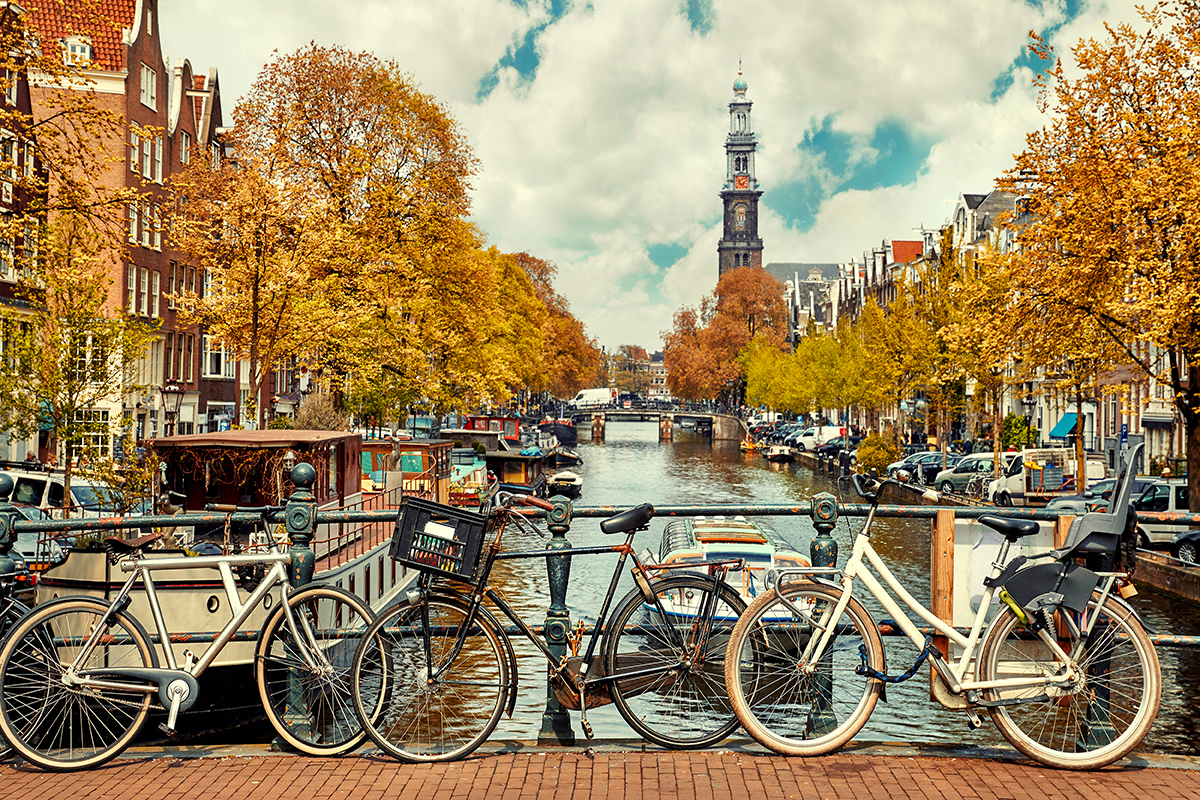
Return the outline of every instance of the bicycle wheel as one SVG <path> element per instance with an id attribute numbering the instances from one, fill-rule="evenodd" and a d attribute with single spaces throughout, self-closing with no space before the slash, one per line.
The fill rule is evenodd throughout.
<path id="1" fill-rule="evenodd" d="M 2 643 L 18 620 L 28 613 L 30 609 L 22 603 L 12 598 L 0 601 L 0 643 Z M 13 751 L 1 733 L 0 736 L 0 761 L 7 760 Z"/>
<path id="2" fill-rule="evenodd" d="M 844 592 L 840 588 L 799 580 L 787 583 L 756 598 L 739 620 L 731 636 L 725 664 L 726 683 L 733 709 L 742 725 L 761 744 L 781 754 L 808 756 L 830 752 L 848 742 L 865 724 L 877 702 L 882 682 L 856 673 L 864 659 L 871 668 L 883 672 L 885 664 L 883 645 L 876 625 L 859 602 L 852 596 L 839 620 L 831 617 Z M 832 625 L 835 632 L 819 660 L 813 660 L 808 648 L 817 644 L 815 635 Z"/>
<path id="3" fill-rule="evenodd" d="M 0 650 L 0 731 L 17 753 L 33 764 L 52 771 L 74 771 L 102 765 L 122 752 L 139 732 L 157 691 L 142 693 L 73 685 L 71 667 L 108 608 L 104 602 L 70 598 L 42 605 L 19 621 Z M 93 678 L 119 680 L 125 684 L 148 684 L 110 672 L 117 668 L 157 668 L 157 660 L 148 636 L 137 621 L 122 612 L 113 614 L 101 639 L 84 661 L 78 665 L 78 672 Z"/>
<path id="4" fill-rule="evenodd" d="M 484 742 L 497 725 L 512 687 L 501 632 L 483 616 L 476 616 L 459 651 L 455 652 L 459 634 L 466 623 L 469 607 L 465 602 L 450 597 L 431 597 L 419 605 L 396 605 L 378 618 L 366 634 L 355 655 L 352 688 L 359 720 L 379 749 L 405 762 L 449 761 L 468 755 Z"/>
<path id="5" fill-rule="evenodd" d="M 356 650 L 375 615 L 359 597 L 339 588 L 321 585 L 302 587 L 289 596 L 288 604 L 296 630 L 290 627 L 282 605 L 278 605 L 265 624 L 256 655 L 256 679 L 265 711 L 274 728 L 292 747 L 311 755 L 336 755 L 356 749 L 366 738 L 354 710 L 350 674 Z"/>
<path id="6" fill-rule="evenodd" d="M 699 575 L 672 575 L 650 583 L 664 609 L 661 613 L 636 588 L 622 599 L 611 619 L 604 654 L 605 674 L 609 676 L 650 669 L 654 674 L 633 677 L 608 684 L 618 711 L 634 731 L 650 741 L 668 748 L 686 749 L 704 747 L 725 739 L 739 725 L 724 690 L 724 658 L 729 635 L 746 602 L 724 582 L 714 599 L 712 582 Z"/>
<path id="7" fill-rule="evenodd" d="M 1161 692 L 1161 674 L 1156 652 L 1147 634 L 1128 608 L 1109 597 L 1101 608 L 1093 596 L 1084 619 L 1097 618 L 1090 637 L 1082 642 L 1061 617 L 1068 612 L 1080 623 L 1073 611 L 1055 614 L 1061 649 L 1071 655 L 1079 669 L 1078 677 L 1067 686 L 1043 686 L 982 690 L 985 701 L 1025 701 L 989 708 L 993 721 L 1013 746 L 1028 757 L 1056 768 L 1091 769 L 1106 765 L 1132 752 L 1148 731 L 1156 715 Z M 1005 608 L 994 622 L 983 643 L 980 659 L 980 681 L 985 681 L 1065 674 L 1065 665 L 1053 653 L 1050 646 L 1025 627 L 1011 609 Z"/>

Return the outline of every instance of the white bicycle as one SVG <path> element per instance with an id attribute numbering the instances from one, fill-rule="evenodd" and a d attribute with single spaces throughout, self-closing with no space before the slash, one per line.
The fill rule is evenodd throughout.
<path id="1" fill-rule="evenodd" d="M 871 545 L 871 529 L 883 485 L 864 475 L 853 476 L 856 489 L 872 505 L 843 570 L 811 568 L 786 572 L 742 614 L 731 636 L 725 662 L 727 687 L 737 718 L 755 739 L 772 750 L 788 755 L 821 755 L 846 744 L 866 723 L 886 683 L 911 678 L 926 659 L 932 663 L 934 695 L 944 706 L 965 712 L 972 727 L 982 724 L 977 713 L 986 709 L 1005 738 L 1024 755 L 1054 767 L 1085 770 L 1104 766 L 1132 752 L 1148 731 L 1160 706 L 1161 678 L 1158 658 L 1141 620 L 1116 591 L 1127 582 L 1125 573 L 1091 571 L 1073 563 L 1076 557 L 1112 554 L 1127 534 L 1133 470 L 1140 444 L 1123 466 L 1107 513 L 1087 513 L 1074 519 L 1063 548 L 1029 559 L 1021 555 L 1006 564 L 1011 545 L 1039 530 L 1037 521 L 984 515 L 978 521 L 1005 536 L 996 562 L 992 565 L 973 624 L 966 636 L 937 617 L 901 586 Z M 888 675 L 879 627 L 853 593 L 860 581 L 922 653 L 912 668 L 902 675 Z M 955 659 L 943 656 L 904 611 L 900 603 L 962 651 Z M 1003 600 L 998 614 L 983 630 L 995 594 Z"/>

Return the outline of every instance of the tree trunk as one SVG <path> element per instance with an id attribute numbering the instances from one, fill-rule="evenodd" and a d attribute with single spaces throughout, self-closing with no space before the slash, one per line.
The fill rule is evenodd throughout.
<path id="1" fill-rule="evenodd" d="M 1083 401 L 1080 387 L 1076 386 L 1076 403 L 1075 451 L 1076 465 L 1076 492 L 1081 493 L 1087 489 L 1086 470 L 1086 455 L 1083 442 L 1084 428 L 1084 418 L 1082 405 Z"/>
<path id="2" fill-rule="evenodd" d="M 1188 390 L 1176 392 L 1176 403 L 1185 427 L 1189 509 L 1200 509 L 1200 470 L 1200 364 L 1191 359 L 1188 368 Z"/>

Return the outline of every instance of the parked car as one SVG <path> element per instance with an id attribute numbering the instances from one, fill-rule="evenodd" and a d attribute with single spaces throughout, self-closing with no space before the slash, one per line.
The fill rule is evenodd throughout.
<path id="1" fill-rule="evenodd" d="M 1158 512 L 1189 512 L 1187 478 L 1156 479 L 1132 505 L 1137 511 Z M 1180 527 L 1172 524 L 1138 521 L 1139 546 L 1145 548 L 1155 545 L 1169 545 L 1173 543 Z"/>
<path id="2" fill-rule="evenodd" d="M 954 466 L 940 471 L 935 475 L 933 485 L 943 493 L 964 492 L 971 479 L 977 475 L 989 476 L 994 474 L 994 453 L 976 453 L 964 457 Z M 1019 454 L 1016 453 L 1002 453 L 1001 458 L 1005 466 Z"/>
<path id="3" fill-rule="evenodd" d="M 932 464 L 936 462 L 940 471 L 942 460 L 941 452 L 925 450 L 920 452 L 910 454 L 887 466 L 887 472 L 888 476 L 894 476 L 897 471 L 901 469 L 908 470 L 915 478 L 917 474 L 917 466 L 923 464 Z"/>
<path id="4" fill-rule="evenodd" d="M 964 456 L 951 453 L 946 453 L 944 467 L 941 452 L 934 452 L 935 458 L 923 460 L 913 472 L 914 478 L 924 485 L 933 486 L 940 471 L 957 466 Z"/>
<path id="5" fill-rule="evenodd" d="M 1084 493 L 1054 498 L 1048 502 L 1047 508 L 1060 508 L 1067 507 L 1086 510 L 1103 510 L 1106 506 L 1116 482 L 1116 478 L 1107 478 L 1097 482 Z M 1143 476 L 1131 478 L 1133 482 L 1131 495 L 1135 500 L 1143 493 L 1145 489 L 1158 479 Z"/>
<path id="6" fill-rule="evenodd" d="M 1195 564 L 1200 563 L 1200 530 L 1192 529 L 1177 535 L 1171 545 L 1171 553 L 1174 558 Z"/>

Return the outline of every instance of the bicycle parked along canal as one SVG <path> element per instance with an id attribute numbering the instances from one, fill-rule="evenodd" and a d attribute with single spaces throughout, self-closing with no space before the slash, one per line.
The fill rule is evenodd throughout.
<path id="1" fill-rule="evenodd" d="M 328 585 L 311 584 L 292 590 L 288 582 L 286 536 L 274 536 L 267 527 L 267 517 L 283 507 L 217 507 L 221 510 L 260 513 L 264 551 L 234 555 L 162 556 L 147 551 L 162 535 L 153 533 L 133 540 L 104 539 L 110 562 L 131 575 L 111 602 L 87 596 L 68 596 L 39 605 L 16 624 L 0 650 L 0 731 L 17 753 L 31 763 L 52 771 L 72 771 L 98 766 L 120 754 L 135 739 L 157 699 L 168 716 L 162 730 L 172 735 L 178 714 L 192 706 L 200 692 L 197 681 L 253 611 L 278 587 L 279 595 L 259 634 L 254 661 L 255 677 L 267 717 L 283 739 L 303 753 L 329 756 L 350 751 L 366 740 L 349 695 L 349 670 L 359 637 L 375 616 L 357 596 Z M 151 574 L 160 570 L 217 569 L 233 616 L 198 657 L 189 650 L 177 656 L 174 636 L 167 628 Z M 139 582 L 144 587 L 154 622 L 153 638 L 130 612 L 131 594 Z M 238 572 L 250 596 L 242 600 L 234 572 Z"/>
<path id="2" fill-rule="evenodd" d="M 10 631 L 21 618 L 30 611 L 29 607 L 16 598 L 17 590 L 18 573 L 0 574 L 0 642 L 4 641 Z M 12 749 L 0 733 L 0 760 L 6 759 L 12 754 Z M 0 558 L 5 556 L 1 553 Z"/>
<path id="3" fill-rule="evenodd" d="M 362 724 L 373 741 L 385 752 L 404 761 L 447 761 L 468 755 L 489 737 L 504 713 L 513 714 L 518 689 L 517 664 L 509 637 L 485 598 L 548 658 L 555 694 L 567 709 L 581 710 L 585 735 L 593 736 L 586 710 L 611 701 L 631 728 L 650 741 L 671 748 L 699 748 L 724 739 L 738 724 L 724 692 L 725 642 L 745 603 L 724 580 L 728 572 L 744 568 L 742 559 L 681 564 L 689 574 L 669 574 L 670 567 L 655 564 L 648 549 L 639 555 L 633 548 L 635 533 L 646 530 L 654 510 L 648 503 L 631 508 L 600 523 L 603 533 L 625 535 L 623 544 L 501 553 L 499 548 L 507 525 L 534 528 L 515 507 L 526 504 L 549 510 L 554 506 L 535 497 L 501 494 L 491 512 L 491 542 L 485 516 L 414 499 L 407 500 L 393 544 L 393 557 L 423 572 L 405 601 L 382 613 L 363 637 L 353 664 L 353 691 Z M 568 637 L 572 654 L 558 658 L 489 581 L 495 561 L 619 553 L 613 575 L 582 657 L 578 653 L 585 635 L 582 625 Z M 618 582 L 629 559 L 636 588 L 620 599 L 609 617 Z M 707 565 L 708 575 L 691 572 Z"/>
<path id="4" fill-rule="evenodd" d="M 1149 731 L 1160 703 L 1161 677 L 1157 655 L 1141 620 L 1118 593 L 1128 582 L 1125 573 L 1094 571 L 1074 564 L 1076 557 L 1107 557 L 1137 534 L 1128 509 L 1133 475 L 1141 444 L 1126 455 L 1107 512 L 1086 513 L 1073 520 L 1063 547 L 1037 556 L 1007 559 L 1011 545 L 1040 530 L 1037 521 L 983 515 L 978 521 L 1005 537 L 984 584 L 982 599 L 969 632 L 965 636 L 919 603 L 898 582 L 871 545 L 871 530 L 884 484 L 864 475 L 853 476 L 856 491 L 872 505 L 844 568 L 788 570 L 746 610 L 730 637 L 725 676 L 736 715 L 754 739 L 779 753 L 819 756 L 842 746 L 864 726 L 886 684 L 912 677 L 926 658 L 933 664 L 933 694 L 944 706 L 965 712 L 973 728 L 981 724 L 977 713 L 986 710 L 1007 740 L 1024 755 L 1057 768 L 1096 769 L 1129 754 Z M 922 653 L 904 675 L 888 675 L 879 627 L 853 592 L 860 581 Z M 895 598 L 962 652 L 956 659 L 947 659 L 923 636 Z M 984 625 L 997 592 L 1003 602 L 985 632 Z"/>

